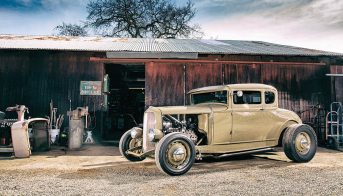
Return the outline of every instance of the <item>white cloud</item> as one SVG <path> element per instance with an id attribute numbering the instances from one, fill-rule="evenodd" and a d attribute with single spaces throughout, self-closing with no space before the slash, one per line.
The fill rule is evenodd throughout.
<path id="1" fill-rule="evenodd" d="M 343 0 L 195 0 L 195 5 L 198 10 L 198 14 L 194 22 L 200 24 L 207 38 L 250 40 L 258 40 L 298 46 L 331 51 L 343 52 Z M 22 5 L 40 5 L 40 8 L 34 11 L 22 12 L 11 9 L 4 9 L 0 10 L 0 34 L 35 34 L 48 35 L 53 33 L 52 29 L 63 22 L 72 23 L 77 23 L 81 20 L 85 20 L 87 15 L 86 6 L 88 1 L 84 0 L 13 0 Z"/>
<path id="2" fill-rule="evenodd" d="M 343 53 L 343 14 L 343 1 L 331 0 L 314 0 L 306 3 L 302 2 L 302 4 L 294 3 L 284 4 L 278 7 L 261 9 L 259 11 L 241 14 L 229 15 L 231 14 L 223 15 L 215 20 L 203 20 L 206 22 L 201 23 L 207 38 L 228 39 L 258 40 L 311 48 L 339 52 Z M 264 3 L 272 0 L 263 0 Z"/>

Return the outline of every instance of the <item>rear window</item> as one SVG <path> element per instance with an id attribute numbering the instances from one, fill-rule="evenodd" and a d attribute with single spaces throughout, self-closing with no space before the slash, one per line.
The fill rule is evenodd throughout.
<path id="1" fill-rule="evenodd" d="M 275 101 L 275 96 L 274 92 L 268 91 L 266 91 L 265 94 L 265 103 L 268 104 L 273 104 Z"/>
<path id="2" fill-rule="evenodd" d="M 261 92 L 259 91 L 234 91 L 233 100 L 234 104 L 261 104 Z"/>

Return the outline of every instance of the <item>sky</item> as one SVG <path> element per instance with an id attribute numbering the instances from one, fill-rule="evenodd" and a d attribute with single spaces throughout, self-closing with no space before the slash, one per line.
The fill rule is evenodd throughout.
<path id="1" fill-rule="evenodd" d="M 256 40 L 316 49 L 343 53 L 343 0 L 194 0 L 194 4 L 197 11 L 197 14 L 193 21 L 201 26 L 204 35 L 203 39 L 236 40 Z M 86 7 L 88 0 L 0 0 L 0 34 L 35 35 L 50 35 L 55 33 L 54 28 L 63 22 L 70 23 L 78 23 L 85 20 L 87 16 Z M 175 0 L 182 4 L 183 0 Z"/>

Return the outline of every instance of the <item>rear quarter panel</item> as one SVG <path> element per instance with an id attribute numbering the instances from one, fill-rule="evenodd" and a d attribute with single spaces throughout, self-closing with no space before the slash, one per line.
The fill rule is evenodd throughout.
<path id="1" fill-rule="evenodd" d="M 280 109 L 271 110 L 267 112 L 267 117 L 270 121 L 268 123 L 272 124 L 271 128 L 267 134 L 266 136 L 266 140 L 270 141 L 274 141 L 274 144 L 277 145 L 280 137 L 283 131 L 289 126 L 293 124 L 298 124 L 302 123 L 302 122 L 298 115 L 291 111 L 278 108 Z"/>

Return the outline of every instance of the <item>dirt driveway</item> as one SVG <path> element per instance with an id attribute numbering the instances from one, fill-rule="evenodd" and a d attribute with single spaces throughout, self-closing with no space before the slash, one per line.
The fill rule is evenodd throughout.
<path id="1" fill-rule="evenodd" d="M 343 153 L 320 148 L 314 159 L 310 163 L 302 164 L 296 164 L 289 161 L 281 151 L 272 152 L 251 156 L 228 157 L 219 159 L 208 159 L 197 162 L 187 174 L 179 177 L 170 177 L 160 172 L 152 159 L 137 163 L 128 162 L 120 156 L 116 147 L 104 146 L 87 146 L 81 151 L 67 152 L 57 149 L 46 153 L 36 154 L 28 159 L 16 159 L 9 157 L 0 157 L 0 195 L 124 195 L 244 195 L 343 195 Z"/>

